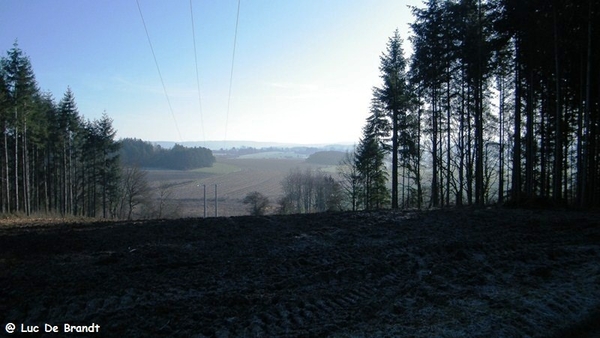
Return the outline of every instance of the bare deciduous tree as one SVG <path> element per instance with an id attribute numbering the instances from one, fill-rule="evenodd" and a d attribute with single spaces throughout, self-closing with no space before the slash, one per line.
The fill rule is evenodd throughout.
<path id="1" fill-rule="evenodd" d="M 249 205 L 248 209 L 251 215 L 257 216 L 264 215 L 269 204 L 269 199 L 265 196 L 259 192 L 254 191 L 247 194 L 243 200 L 243 203 Z"/>
<path id="2" fill-rule="evenodd" d="M 280 199 L 280 212 L 285 213 L 301 213 L 322 212 L 332 210 L 339 210 L 341 203 L 341 191 L 340 184 L 330 176 L 320 171 L 315 172 L 308 168 L 304 173 L 297 169 L 291 171 L 282 182 L 282 186 L 284 193 L 284 197 Z"/>
<path id="3" fill-rule="evenodd" d="M 149 198 L 150 189 L 147 182 L 147 173 L 136 166 L 131 167 L 127 167 L 122 170 L 122 193 L 119 216 L 122 218 L 132 219 L 133 213 L 138 205 L 148 202 Z"/>

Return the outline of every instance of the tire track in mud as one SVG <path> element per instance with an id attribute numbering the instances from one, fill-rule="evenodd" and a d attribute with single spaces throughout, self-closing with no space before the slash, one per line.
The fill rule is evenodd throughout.
<path id="1" fill-rule="evenodd" d="M 347 326 L 349 320 L 367 316 L 364 310 L 371 301 L 376 298 L 377 289 L 374 285 L 374 279 L 383 272 L 379 271 L 371 273 L 361 251 L 348 250 L 348 245 L 356 244 L 353 235 L 344 237 L 345 245 L 336 245 L 345 232 L 337 228 L 320 228 L 297 232 L 291 227 L 287 242 L 278 250 L 271 250 L 272 257 L 265 260 L 272 264 L 251 267 L 255 270 L 264 270 L 258 277 L 262 281 L 255 284 L 263 286 L 258 290 L 254 290 L 252 310 L 239 326 L 239 331 L 230 331 L 233 336 L 248 334 L 263 336 L 320 336 L 333 333 Z"/>
<path id="2" fill-rule="evenodd" d="M 436 250 L 428 250 L 441 259 L 445 257 L 448 265 L 443 267 L 437 267 L 432 271 L 433 275 L 446 274 L 446 281 L 455 288 L 454 295 L 463 295 L 462 302 L 453 307 L 466 310 L 473 304 L 479 301 L 480 307 L 487 308 L 487 315 L 495 320 L 492 324 L 495 328 L 492 332 L 523 336 L 538 336 L 541 332 L 539 328 L 560 324 L 564 326 L 578 318 L 578 309 L 593 307 L 600 294 L 599 286 L 590 280 L 573 283 L 579 275 L 592 275 L 598 272 L 598 264 L 591 262 L 600 252 L 598 246 L 587 250 L 593 272 L 575 272 L 581 267 L 582 257 L 578 255 L 568 255 L 564 249 L 574 237 L 583 237 L 570 235 L 564 238 L 558 236 L 547 222 L 542 230 L 539 223 L 536 227 L 510 225 L 506 228 L 485 227 L 485 232 L 470 240 L 448 240 Z M 440 280 L 435 283 L 437 291 L 444 290 L 444 281 Z M 506 331 L 506 327 L 510 322 L 513 326 L 510 331 Z M 584 292 L 572 292 L 577 289 Z M 454 264 L 458 261 L 465 264 Z"/>
<path id="3" fill-rule="evenodd" d="M 103 321 L 106 332 L 128 336 L 232 337 L 277 336 L 287 337 L 348 336 L 458 336 L 476 332 L 483 336 L 547 336 L 583 319 L 600 304 L 599 229 L 587 215 L 572 226 L 565 218 L 530 213 L 491 211 L 436 211 L 429 213 L 357 213 L 184 220 L 112 225 L 109 230 L 99 225 L 75 235 L 49 228 L 36 236 L 0 234 L 0 242 L 19 241 L 0 248 L 0 265 L 15 267 L 11 274 L 0 271 L 0 292 L 12 308 L 4 318 L 7 323 L 12 315 L 22 319 Z M 56 248 L 47 243 L 59 241 L 71 244 Z M 37 246 L 42 246 L 37 254 L 28 254 Z M 31 285 L 41 292 L 33 295 Z"/>
<path id="4" fill-rule="evenodd" d="M 430 273 L 427 268 L 431 263 L 422 257 L 414 243 L 410 246 L 398 248 L 398 243 L 386 238 L 386 231 L 370 234 L 373 238 L 365 239 L 363 234 L 355 229 L 317 229 L 306 233 L 301 233 L 293 236 L 297 243 L 291 245 L 282 261 L 270 269 L 273 278 L 281 278 L 283 282 L 274 284 L 276 288 L 285 286 L 288 292 L 296 294 L 299 298 L 283 299 L 275 306 L 260 309 L 265 313 L 257 320 L 253 320 L 252 332 L 279 335 L 301 335 L 292 328 L 305 327 L 312 327 L 314 334 L 330 334 L 357 326 L 351 323 L 376 319 L 380 312 L 395 311 L 401 314 L 411 307 L 397 306 L 398 300 Z M 302 283 L 301 278 L 307 278 L 310 288 Z"/>
<path id="5" fill-rule="evenodd" d="M 375 290 L 363 286 L 349 289 L 345 286 L 358 274 L 350 268 L 346 269 L 340 267 L 340 262 L 354 258 L 350 255 L 335 251 L 325 256 L 323 252 L 318 252 L 307 255 L 305 251 L 300 251 L 294 256 L 285 258 L 274 267 L 268 270 L 268 274 L 265 278 L 280 282 L 271 283 L 272 287 L 266 287 L 264 293 L 270 295 L 279 294 L 275 297 L 271 296 L 266 297 L 261 304 L 252 309 L 253 314 L 244 326 L 244 330 L 260 336 L 277 336 L 318 335 L 327 334 L 337 327 L 331 323 L 343 323 L 346 319 L 348 313 L 356 312 L 363 304 L 374 296 Z"/>

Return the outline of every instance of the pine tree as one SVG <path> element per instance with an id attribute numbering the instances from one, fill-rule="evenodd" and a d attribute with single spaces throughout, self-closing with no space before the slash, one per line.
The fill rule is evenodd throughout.
<path id="1" fill-rule="evenodd" d="M 61 196 L 62 214 L 75 214 L 74 198 L 77 185 L 75 179 L 77 149 L 75 147 L 75 136 L 78 132 L 79 124 L 79 113 L 75 101 L 74 95 L 70 88 L 68 88 L 58 106 L 58 126 L 57 130 L 61 149 L 60 157 L 62 162 L 61 173 L 62 191 Z"/>
<path id="2" fill-rule="evenodd" d="M 0 154 L 0 167 L 2 168 L 0 177 L 1 191 L 0 198 L 2 202 L 2 212 L 4 213 L 10 210 L 10 189 L 8 147 L 8 126 L 10 106 L 9 97 L 10 95 L 8 86 L 5 79 L 6 75 L 3 67 L 0 67 L 0 126 L 2 133 L 0 140 L 3 144 L 2 151 Z"/>
<path id="3" fill-rule="evenodd" d="M 14 115 L 6 119 L 7 125 L 4 132 L 12 134 L 13 148 L 12 159 L 14 187 L 13 189 L 14 203 L 14 210 L 19 211 L 23 211 L 28 214 L 30 213 L 29 193 L 30 185 L 28 154 L 28 130 L 29 116 L 35 108 L 35 100 L 39 92 L 31 64 L 29 59 L 18 46 L 18 42 L 15 42 L 12 49 L 8 51 L 7 57 L 2 59 L 2 67 L 9 98 L 9 110 Z M 8 150 L 8 140 L 5 140 L 5 154 L 9 153 Z"/>
<path id="4" fill-rule="evenodd" d="M 360 198 L 365 209 L 369 210 L 387 207 L 389 200 L 389 192 L 387 188 L 388 175 L 384 160 L 388 151 L 385 142 L 390 133 L 391 127 L 383 106 L 377 98 L 373 98 L 371 105 L 371 113 L 363 130 L 363 135 L 355 151 L 355 166 L 357 170 L 360 184 Z"/>
<path id="5" fill-rule="evenodd" d="M 16 43 L 0 61 L 0 151 L 0 201 L 2 212 L 21 212 L 27 214 L 39 211 L 66 214 L 93 216 L 101 209 L 103 217 L 113 217 L 116 213 L 116 204 L 120 181 L 120 169 L 118 151 L 119 144 L 114 140 L 115 134 L 111 120 L 106 114 L 98 121 L 86 122 L 79 114 L 73 93 L 69 87 L 60 102 L 56 104 L 50 94 L 39 92 L 30 60 Z"/>
<path id="6" fill-rule="evenodd" d="M 399 144 L 400 122 L 401 116 L 405 114 L 409 108 L 410 94 L 408 90 L 406 69 L 407 63 L 404 54 L 402 46 L 403 41 L 400 37 L 398 30 L 396 29 L 393 35 L 388 41 L 386 51 L 380 56 L 380 69 L 383 85 L 376 91 L 377 97 L 383 104 L 391 119 L 392 145 L 391 149 L 392 157 L 392 192 L 391 201 L 393 210 L 398 208 L 398 188 Z"/>
<path id="7" fill-rule="evenodd" d="M 440 1 L 430 0 L 425 3 L 426 8 L 422 9 L 413 7 L 412 11 L 416 21 L 410 25 L 415 35 L 411 38 L 414 52 L 412 57 L 410 70 L 412 83 L 417 86 L 422 94 L 421 98 L 425 101 L 425 116 L 421 117 L 427 120 L 426 131 L 430 136 L 432 164 L 430 207 L 438 207 L 440 203 L 439 171 L 441 158 L 439 143 L 440 117 L 440 110 L 441 85 L 443 81 L 444 65 L 440 57 L 443 53 L 443 44 L 440 37 L 444 35 L 442 23 L 442 16 L 443 10 L 440 6 Z"/>
<path id="8" fill-rule="evenodd" d="M 108 218 L 114 210 L 118 201 L 119 191 L 120 168 L 119 155 L 119 144 L 115 139 L 116 132 L 112 126 L 113 120 L 104 112 L 100 120 L 94 121 L 94 129 L 96 133 L 99 159 L 99 171 L 100 179 L 99 183 L 101 191 L 102 218 Z"/>

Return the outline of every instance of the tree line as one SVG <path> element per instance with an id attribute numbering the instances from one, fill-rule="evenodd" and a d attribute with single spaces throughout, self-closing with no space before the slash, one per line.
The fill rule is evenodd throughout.
<path id="1" fill-rule="evenodd" d="M 56 102 L 50 93 L 43 93 L 38 87 L 30 60 L 16 44 L 0 60 L 0 203 L 2 213 L 20 213 L 28 215 L 38 213 L 100 217 L 110 217 L 115 215 L 120 193 L 119 184 L 120 170 L 118 154 L 118 143 L 114 140 L 115 134 L 111 118 L 104 113 L 99 120 L 86 120 L 79 114 L 73 93 L 69 87 L 60 101 Z"/>
<path id="2" fill-rule="evenodd" d="M 381 85 L 374 88 L 370 113 L 357 148 L 349 155 L 341 169 L 344 190 L 351 201 L 353 209 L 438 207 L 452 205 L 479 205 L 509 202 L 519 204 L 538 199 L 549 201 L 554 205 L 568 205 L 587 208 L 600 206 L 599 126 L 600 122 L 600 46 L 597 36 L 600 31 L 600 4 L 596 1 L 553 0 L 426 0 L 422 8 L 412 7 L 414 18 L 410 40 L 414 52 L 410 60 L 404 57 L 403 42 L 397 30 L 390 38 L 380 60 Z M 391 163 L 391 188 L 389 182 L 388 163 Z"/>
<path id="3" fill-rule="evenodd" d="M 306 169 L 304 172 L 299 169 L 294 169 L 287 175 L 281 183 L 284 196 L 278 200 L 279 208 L 278 212 L 282 214 L 310 213 L 340 210 L 342 199 L 339 183 L 330 175 L 318 170 Z"/>
<path id="4" fill-rule="evenodd" d="M 203 147 L 185 147 L 176 143 L 171 149 L 166 149 L 160 146 L 142 140 L 130 138 L 126 138 L 120 141 L 121 146 L 120 155 L 123 165 L 181 170 L 187 170 L 212 166 L 215 161 L 215 158 L 211 150 Z"/>

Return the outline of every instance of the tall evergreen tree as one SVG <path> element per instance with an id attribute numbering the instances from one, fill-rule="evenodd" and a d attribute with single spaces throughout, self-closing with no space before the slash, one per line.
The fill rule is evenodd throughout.
<path id="1" fill-rule="evenodd" d="M 13 147 L 12 160 L 14 185 L 13 189 L 14 203 L 14 210 L 30 213 L 29 197 L 29 186 L 30 180 L 28 167 L 29 167 L 27 148 L 28 147 L 27 130 L 29 121 L 28 118 L 35 106 L 35 99 L 39 92 L 31 64 L 29 59 L 18 46 L 16 41 L 11 49 L 7 53 L 7 57 L 2 59 L 1 63 L 9 96 L 9 110 L 13 115 L 7 119 L 7 127 L 4 132 L 12 134 Z M 5 153 L 8 153 L 8 142 L 5 142 Z"/>
<path id="2" fill-rule="evenodd" d="M 392 155 L 392 192 L 391 201 L 393 210 L 398 208 L 398 188 L 399 144 L 400 124 L 402 117 L 406 114 L 409 108 L 410 94 L 408 90 L 406 68 L 407 65 L 402 46 L 403 41 L 400 37 L 397 28 L 392 37 L 389 38 L 385 52 L 380 56 L 380 70 L 383 83 L 381 87 L 377 90 L 377 97 L 383 103 L 391 118 L 392 145 L 391 149 Z"/>
<path id="3" fill-rule="evenodd" d="M 431 147 L 432 169 L 430 205 L 436 207 L 440 204 L 439 170 L 441 157 L 439 149 L 440 112 L 439 111 L 441 91 L 441 83 L 443 82 L 444 66 L 443 59 L 439 56 L 443 55 L 443 43 L 440 37 L 444 36 L 444 28 L 442 24 L 442 15 L 443 11 L 439 1 L 430 0 L 425 3 L 425 8 L 412 7 L 412 11 L 416 21 L 410 25 L 415 35 L 411 38 L 414 52 L 412 57 L 410 70 L 412 83 L 419 88 L 423 100 L 426 104 L 426 116 L 421 117 L 427 119 L 427 132 L 430 136 Z"/>
<path id="4" fill-rule="evenodd" d="M 10 190 L 8 154 L 8 125 L 10 109 L 9 110 L 10 105 L 9 98 L 10 95 L 8 85 L 6 82 L 6 75 L 3 67 L 0 67 L 0 129 L 2 132 L 0 139 L 3 145 L 2 150 L 0 153 L 0 167 L 2 168 L 0 178 L 1 190 L 2 212 L 4 213 L 10 210 Z"/>
<path id="5" fill-rule="evenodd" d="M 365 209 L 369 210 L 387 207 L 389 200 L 389 192 L 387 188 L 387 182 L 388 178 L 387 169 L 385 164 L 386 150 L 385 140 L 389 135 L 391 127 L 387 118 L 386 113 L 381 104 L 377 99 L 373 99 L 371 106 L 371 115 L 367 118 L 367 122 L 363 130 L 363 135 L 355 152 L 355 164 L 358 173 L 360 185 L 360 198 Z"/>
<path id="6" fill-rule="evenodd" d="M 119 150 L 120 144 L 115 140 L 116 132 L 112 125 L 113 121 L 105 112 L 99 120 L 95 122 L 100 147 L 101 163 L 100 169 L 102 193 L 102 204 L 103 218 L 115 216 L 112 212 L 115 208 L 119 192 L 120 167 L 119 156 Z"/>
<path id="7" fill-rule="evenodd" d="M 76 157 L 79 153 L 76 148 L 75 141 L 75 136 L 78 131 L 80 121 L 79 114 L 75 101 L 74 93 L 68 88 L 58 106 L 58 126 L 57 130 L 60 150 L 60 156 L 62 164 L 60 171 L 61 172 L 60 179 L 63 190 L 61 196 L 62 214 L 71 214 L 75 212 L 75 197 L 77 184 L 75 180 L 76 162 Z"/>

